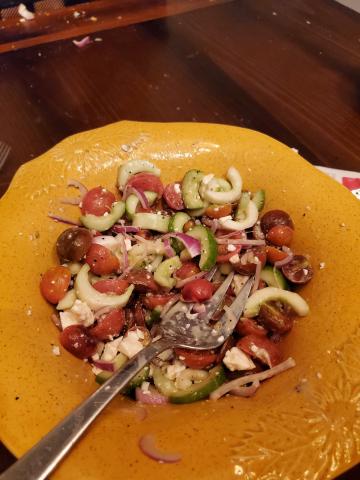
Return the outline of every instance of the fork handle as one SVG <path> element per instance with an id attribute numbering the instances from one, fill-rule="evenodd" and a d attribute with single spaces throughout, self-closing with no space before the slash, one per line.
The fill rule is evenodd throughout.
<path id="1" fill-rule="evenodd" d="M 74 410 L 12 466 L 0 476 L 0 480 L 43 480 L 49 475 L 90 425 L 108 404 L 127 384 L 138 372 L 156 356 L 173 345 L 170 339 L 161 338 L 147 346 L 125 364 L 123 368 L 117 372 L 86 400 Z"/>

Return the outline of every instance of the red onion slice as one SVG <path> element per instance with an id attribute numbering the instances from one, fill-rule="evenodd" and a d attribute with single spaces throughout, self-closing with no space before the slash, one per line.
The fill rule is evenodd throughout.
<path id="1" fill-rule="evenodd" d="M 77 180 L 75 179 L 69 179 L 67 185 L 69 187 L 74 187 L 78 189 L 80 194 L 80 198 L 83 199 L 83 198 L 88 192 L 88 188 L 83 184 Z"/>
<path id="2" fill-rule="evenodd" d="M 115 233 L 135 233 L 139 232 L 140 228 L 139 227 L 123 225 L 123 226 L 116 225 L 112 227 L 112 231 Z"/>
<path id="3" fill-rule="evenodd" d="M 81 198 L 79 197 L 67 198 L 63 197 L 65 198 L 60 198 L 60 203 L 65 204 L 78 206 L 81 202 Z"/>
<path id="4" fill-rule="evenodd" d="M 257 380 L 258 381 L 254 381 L 251 385 L 247 386 L 237 387 L 230 391 L 230 394 L 237 396 L 244 397 L 252 397 L 256 392 L 260 386 L 260 382 Z"/>
<path id="5" fill-rule="evenodd" d="M 202 271 L 190 277 L 188 277 L 184 279 L 178 280 L 176 284 L 176 288 L 181 288 L 188 283 L 192 281 L 203 277 L 207 275 L 208 272 L 204 271 Z"/>
<path id="6" fill-rule="evenodd" d="M 115 367 L 113 362 L 111 362 L 103 360 L 92 360 L 93 365 L 98 368 L 105 371 L 109 372 L 113 372 L 115 371 Z"/>
<path id="7" fill-rule="evenodd" d="M 163 240 L 164 245 L 165 255 L 169 258 L 174 257 L 176 254 L 170 243 L 169 239 L 167 238 Z"/>
<path id="8" fill-rule="evenodd" d="M 139 200 L 142 207 L 146 209 L 150 208 L 149 207 L 149 204 L 146 196 L 144 192 L 144 191 L 135 188 L 130 186 L 127 186 L 124 191 L 123 198 L 123 200 L 126 200 L 130 194 L 132 194 L 136 195 Z"/>
<path id="9" fill-rule="evenodd" d="M 106 306 L 105 306 L 95 312 L 94 317 L 95 320 L 97 320 L 103 316 L 104 315 L 111 312 L 113 309 L 114 311 L 114 307 Z"/>
<path id="10" fill-rule="evenodd" d="M 128 253 L 127 251 L 124 237 L 120 234 L 118 235 L 121 248 L 122 256 L 121 263 L 123 271 L 127 269 L 129 266 Z"/>
<path id="11" fill-rule="evenodd" d="M 135 391 L 135 394 L 136 400 L 144 404 L 158 405 L 162 405 L 168 403 L 168 398 L 158 392 L 155 388 L 150 386 L 148 391 L 143 391 L 141 387 L 137 387 Z"/>
<path id="12" fill-rule="evenodd" d="M 266 244 L 267 243 L 263 240 L 255 240 L 249 239 L 251 240 L 243 239 L 233 239 L 229 238 L 227 239 L 221 238 L 217 238 L 216 240 L 218 244 L 235 244 L 233 245 L 239 244 L 245 246 L 262 246 Z"/>
<path id="13" fill-rule="evenodd" d="M 262 263 L 260 262 L 259 261 L 256 265 L 255 275 L 254 278 L 254 282 L 251 291 L 250 295 L 256 291 L 257 290 L 258 290 L 260 280 L 260 276 L 262 268 Z"/>
<path id="14" fill-rule="evenodd" d="M 156 461 L 163 463 L 178 463 L 181 459 L 181 455 L 177 453 L 167 453 L 163 452 L 156 448 L 155 443 L 155 439 L 154 435 L 150 434 L 146 434 L 140 438 L 139 443 L 139 447 L 142 452 L 150 458 Z"/>
<path id="15" fill-rule="evenodd" d="M 73 44 L 79 48 L 82 48 L 92 43 L 92 39 L 91 41 L 90 36 L 86 36 L 80 40 L 73 40 Z"/>
<path id="16" fill-rule="evenodd" d="M 49 212 L 48 217 L 57 222 L 75 226 L 81 226 L 81 224 L 77 222 L 75 222 L 71 220 L 57 215 L 51 214 Z"/>
<path id="17" fill-rule="evenodd" d="M 182 242 L 192 258 L 193 258 L 201 253 L 201 246 L 200 241 L 186 234 L 178 232 L 173 232 L 175 233 L 168 233 L 161 238 L 164 240 L 168 238 L 176 238 Z"/>
<path id="18" fill-rule="evenodd" d="M 147 411 L 144 407 L 137 405 L 135 405 L 128 408 L 125 407 L 121 408 L 121 411 L 125 413 L 135 414 L 138 420 L 141 421 L 145 420 L 145 419 L 147 416 Z"/>
<path id="19" fill-rule="evenodd" d="M 289 255 L 282 260 L 281 260 L 274 262 L 274 266 L 277 268 L 279 268 L 289 263 L 293 258 L 293 253 L 290 253 Z"/>
<path id="20" fill-rule="evenodd" d="M 219 235 L 217 238 L 221 239 L 230 238 L 234 236 L 239 234 L 243 234 L 244 235 L 244 239 L 246 239 L 246 235 L 244 231 L 233 231 L 227 234 Z"/>

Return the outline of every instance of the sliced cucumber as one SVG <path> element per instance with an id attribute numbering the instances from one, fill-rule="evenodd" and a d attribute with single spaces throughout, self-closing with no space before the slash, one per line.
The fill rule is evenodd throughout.
<path id="1" fill-rule="evenodd" d="M 198 383 L 195 383 L 190 387 L 184 390 L 177 389 L 172 381 L 168 379 L 158 367 L 154 367 L 153 377 L 155 385 L 160 392 L 164 395 L 167 396 L 170 402 L 179 404 L 190 403 L 201 400 L 208 397 L 210 393 L 217 389 L 226 379 L 225 373 L 222 366 L 218 365 L 209 371 L 206 379 Z"/>
<path id="2" fill-rule="evenodd" d="M 99 216 L 88 214 L 80 216 L 80 220 L 83 225 L 89 229 L 93 229 L 102 232 L 107 230 L 111 228 L 123 215 L 125 211 L 125 203 L 121 201 L 114 203 L 110 212 L 106 215 Z"/>
<path id="3" fill-rule="evenodd" d="M 197 225 L 193 228 L 187 232 L 187 234 L 199 240 L 201 244 L 201 254 L 199 264 L 200 270 L 209 270 L 215 265 L 218 251 L 217 244 L 213 233 L 207 228 L 201 225 Z"/>
<path id="4" fill-rule="evenodd" d="M 113 362 L 115 371 L 116 371 L 123 367 L 128 360 L 127 356 L 120 352 L 116 356 Z M 98 384 L 102 384 L 103 383 L 110 378 L 113 374 L 113 372 L 105 371 L 103 369 L 103 371 L 97 374 L 95 378 L 95 380 Z"/>
<path id="5" fill-rule="evenodd" d="M 183 212 L 177 212 L 170 219 L 168 228 L 170 232 L 183 232 L 183 228 L 186 222 L 190 220 L 191 220 L 191 218 L 187 213 Z M 175 238 L 171 238 L 171 244 L 175 251 L 179 254 L 184 248 L 184 244 Z"/>
<path id="6" fill-rule="evenodd" d="M 160 321 L 160 317 L 162 309 L 160 306 L 157 306 L 146 316 L 145 321 L 147 327 L 150 328 L 152 327 L 154 323 L 158 323 Z"/>
<path id="7" fill-rule="evenodd" d="M 244 316 L 249 317 L 255 317 L 259 313 L 261 305 L 266 302 L 273 301 L 278 301 L 288 305 L 300 316 L 306 316 L 309 312 L 309 307 L 306 301 L 301 296 L 296 293 L 273 287 L 266 287 L 266 288 L 258 290 L 248 298 L 244 311 Z"/>
<path id="8" fill-rule="evenodd" d="M 56 307 L 57 310 L 61 310 L 70 309 L 73 305 L 76 299 L 76 294 L 75 289 L 70 289 L 72 290 L 67 291 L 65 295 L 58 303 Z"/>
<path id="9" fill-rule="evenodd" d="M 153 213 L 135 213 L 133 217 L 133 225 L 141 228 L 160 232 L 164 233 L 168 232 L 168 229 L 170 217 L 165 215 Z"/>
<path id="10" fill-rule="evenodd" d="M 222 228 L 228 230 L 236 230 L 238 231 L 253 227 L 257 221 L 259 212 L 255 204 L 252 200 L 249 200 L 248 205 L 246 211 L 246 219 L 237 221 L 236 220 L 232 220 L 230 216 L 228 217 L 223 217 L 219 219 L 219 223 Z"/>
<path id="11" fill-rule="evenodd" d="M 127 395 L 131 394 L 133 390 L 137 387 L 141 386 L 142 383 L 147 380 L 149 376 L 150 368 L 147 364 L 129 383 L 122 391 L 123 394 Z"/>
<path id="12" fill-rule="evenodd" d="M 177 281 L 172 277 L 175 272 L 181 267 L 181 262 L 179 256 L 174 256 L 162 262 L 154 272 L 154 278 L 157 283 L 162 286 L 170 289 L 174 287 Z"/>
<path id="13" fill-rule="evenodd" d="M 147 380 L 150 370 L 149 366 L 145 366 L 129 383 L 127 386 L 122 389 L 121 393 L 127 395 L 131 394 L 134 389 L 142 384 L 142 382 Z M 113 372 L 103 371 L 96 375 L 95 380 L 100 385 L 106 382 L 113 374 Z M 123 367 L 128 360 L 126 356 L 121 353 L 117 355 L 117 356 L 114 362 L 115 364 L 115 371 L 116 371 Z"/>
<path id="14" fill-rule="evenodd" d="M 235 216 L 235 220 L 237 221 L 241 221 L 246 219 L 248 206 L 250 199 L 250 193 L 248 192 L 243 192 L 240 199 Z"/>
<path id="15" fill-rule="evenodd" d="M 130 285 L 122 295 L 112 295 L 98 292 L 90 283 L 88 274 L 90 267 L 88 264 L 84 264 L 77 276 L 75 282 L 75 289 L 77 297 L 84 302 L 87 303 L 90 308 L 95 311 L 107 306 L 112 307 L 117 307 L 121 308 L 126 305 L 131 295 L 135 285 Z"/>
<path id="16" fill-rule="evenodd" d="M 198 209 L 204 207 L 204 202 L 200 196 L 199 191 L 200 184 L 204 176 L 204 173 L 198 170 L 189 170 L 185 175 L 182 181 L 182 194 L 185 206 L 189 209 Z"/>
<path id="17" fill-rule="evenodd" d="M 204 215 L 209 205 L 209 202 L 205 201 L 204 202 L 204 206 L 200 208 L 196 209 L 192 209 L 188 210 L 189 215 L 192 217 L 198 217 Z"/>
<path id="18" fill-rule="evenodd" d="M 234 167 L 230 167 L 227 172 L 227 177 L 231 184 L 231 190 L 227 191 L 217 191 L 211 187 L 211 181 L 205 190 L 203 194 L 203 198 L 211 203 L 216 204 L 220 204 L 231 203 L 236 201 L 240 199 L 242 187 L 242 179 L 240 174 L 238 170 Z"/>
<path id="19" fill-rule="evenodd" d="M 139 203 L 139 199 L 136 195 L 132 194 L 126 199 L 125 206 L 126 215 L 131 220 L 136 212 L 136 209 Z M 147 199 L 150 206 L 154 203 L 157 198 L 157 192 L 145 191 L 144 193 Z"/>
<path id="20" fill-rule="evenodd" d="M 252 197 L 252 200 L 255 204 L 256 205 L 259 212 L 264 208 L 265 202 L 265 190 L 262 189 L 255 192 Z"/>
<path id="21" fill-rule="evenodd" d="M 280 288 L 285 290 L 289 290 L 289 286 L 286 279 L 280 270 L 275 267 L 268 265 L 266 265 L 261 271 L 260 275 L 260 279 L 264 281 L 270 287 L 275 287 Z"/>
<path id="22" fill-rule="evenodd" d="M 148 172 L 156 176 L 160 176 L 160 169 L 154 166 L 151 162 L 144 160 L 132 160 L 125 163 L 119 167 L 118 174 L 118 185 L 120 190 L 122 190 L 126 184 L 130 176 L 134 175 L 141 172 Z"/>

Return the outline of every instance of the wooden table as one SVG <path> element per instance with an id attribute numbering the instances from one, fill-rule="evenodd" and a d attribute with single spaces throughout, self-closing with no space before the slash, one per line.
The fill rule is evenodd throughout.
<path id="1" fill-rule="evenodd" d="M 12 152 L 0 174 L 0 194 L 4 192 L 18 166 L 42 153 L 68 135 L 119 120 L 215 122 L 243 126 L 262 131 L 299 150 L 302 155 L 314 164 L 360 171 L 359 67 L 360 63 L 360 15 L 330 0 L 240 0 L 236 1 L 206 0 L 125 0 L 103 0 L 79 6 L 80 16 L 74 15 L 76 8 L 40 16 L 33 22 L 0 24 L 0 139 L 12 146 Z M 76 47 L 71 40 L 89 34 L 95 42 L 82 49 Z M 0 452 L 1 469 L 5 468 L 14 458 L 3 448 Z M 345 480 L 360 478 L 360 467 L 341 477 Z"/>

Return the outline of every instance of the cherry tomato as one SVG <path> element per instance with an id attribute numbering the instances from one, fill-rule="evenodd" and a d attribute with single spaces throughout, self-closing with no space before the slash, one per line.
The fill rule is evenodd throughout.
<path id="1" fill-rule="evenodd" d="M 134 269 L 124 275 L 124 279 L 131 284 L 134 284 L 136 291 L 143 293 L 145 293 L 149 291 L 154 292 L 158 292 L 159 288 L 153 277 L 151 273 L 144 269 Z"/>
<path id="2" fill-rule="evenodd" d="M 282 309 L 278 308 L 274 302 L 262 303 L 259 313 L 259 321 L 267 328 L 273 332 L 282 334 L 290 331 L 293 325 L 293 320 L 288 309 Z"/>
<path id="3" fill-rule="evenodd" d="M 205 212 L 208 217 L 216 219 L 226 216 L 231 215 L 232 209 L 232 205 L 230 204 L 225 204 L 223 205 L 213 205 L 208 207 Z"/>
<path id="4" fill-rule="evenodd" d="M 219 244 L 218 247 L 218 253 L 216 261 L 218 263 L 227 263 L 231 257 L 237 254 L 241 251 L 241 245 L 233 245 L 234 249 L 234 250 L 230 251 L 228 250 L 228 246 L 232 244 L 229 240 L 229 245 Z"/>
<path id="5" fill-rule="evenodd" d="M 301 255 L 295 255 L 290 262 L 282 267 L 282 271 L 285 277 L 292 282 L 298 284 L 304 284 L 310 281 L 313 276 L 313 270 L 311 265 L 309 261 L 305 256 Z"/>
<path id="6" fill-rule="evenodd" d="M 256 257 L 261 263 L 263 267 L 266 262 L 266 251 L 264 246 L 258 246 L 247 250 L 244 254 L 242 254 L 239 262 L 233 265 L 234 270 L 239 273 L 243 275 L 251 275 L 255 273 L 256 269 Z"/>
<path id="7" fill-rule="evenodd" d="M 288 255 L 288 254 L 277 248 L 273 246 L 266 246 L 267 261 L 272 264 L 273 264 L 278 261 L 284 260 Z"/>
<path id="8" fill-rule="evenodd" d="M 142 230 L 142 229 L 138 231 L 136 235 L 148 240 L 152 239 L 153 237 L 152 233 L 148 230 Z"/>
<path id="9" fill-rule="evenodd" d="M 138 326 L 144 326 L 145 328 L 145 316 L 143 307 L 141 301 L 137 300 L 134 307 L 134 312 L 135 324 Z"/>
<path id="10" fill-rule="evenodd" d="M 193 276 L 200 272 L 200 268 L 195 263 L 191 262 L 186 262 L 182 264 L 182 266 L 176 271 L 175 275 L 177 278 L 182 279 L 188 278 Z"/>
<path id="11" fill-rule="evenodd" d="M 213 290 L 211 282 L 205 279 L 201 278 L 197 279 L 191 281 L 185 285 L 182 289 L 182 296 L 185 301 L 194 302 L 202 302 L 208 300 L 213 295 Z"/>
<path id="12" fill-rule="evenodd" d="M 166 202 L 171 209 L 176 210 L 184 210 L 185 206 L 183 201 L 181 189 L 181 185 L 178 181 L 173 183 L 169 184 L 165 187 L 163 195 Z"/>
<path id="13" fill-rule="evenodd" d="M 142 300 L 144 306 L 150 310 L 152 310 L 158 306 L 162 306 L 169 302 L 175 295 L 176 294 L 169 293 L 165 293 L 163 294 L 149 294 L 143 297 Z"/>
<path id="14" fill-rule="evenodd" d="M 184 224 L 183 229 L 184 233 L 188 232 L 190 230 L 196 225 L 194 220 L 189 220 Z"/>
<path id="15" fill-rule="evenodd" d="M 112 337 L 120 334 L 123 329 L 125 325 L 125 315 L 123 309 L 115 309 L 101 317 L 98 321 L 97 325 L 93 327 L 89 330 L 90 335 L 101 341 L 107 340 Z"/>
<path id="16" fill-rule="evenodd" d="M 282 356 L 279 347 L 274 343 L 270 340 L 264 336 L 252 335 L 246 335 L 237 342 L 236 346 L 251 357 L 259 360 L 270 367 L 274 366 L 281 362 Z"/>
<path id="17" fill-rule="evenodd" d="M 289 227 L 294 230 L 294 225 L 291 218 L 288 213 L 281 210 L 271 210 L 263 215 L 260 221 L 261 228 L 265 235 L 267 234 L 272 227 L 279 225 L 285 225 Z"/>
<path id="18" fill-rule="evenodd" d="M 58 238 L 56 244 L 56 248 L 58 256 L 61 262 L 78 262 L 85 256 L 89 249 L 91 245 L 92 241 L 92 236 L 89 230 L 82 228 L 76 227 L 72 227 L 62 232 Z"/>
<path id="19" fill-rule="evenodd" d="M 273 244 L 277 246 L 289 246 L 293 238 L 294 230 L 288 226 L 284 225 L 276 225 L 269 230 L 266 236 L 266 239 Z"/>
<path id="20" fill-rule="evenodd" d="M 266 336 L 267 335 L 267 331 L 264 327 L 260 325 L 254 320 L 249 318 L 243 317 L 241 317 L 235 328 L 235 331 L 239 334 L 243 336 L 250 335 Z"/>
<path id="21" fill-rule="evenodd" d="M 90 335 L 88 331 L 84 326 L 78 325 L 71 325 L 63 330 L 60 334 L 60 341 L 63 347 L 75 356 L 82 359 L 88 358 L 94 354 L 96 350 L 97 341 Z"/>
<path id="22" fill-rule="evenodd" d="M 93 284 L 93 287 L 97 290 L 102 293 L 104 293 L 120 295 L 125 292 L 129 285 L 130 284 L 126 281 L 121 279 L 116 278 L 112 279 L 108 279 L 100 280 Z"/>
<path id="23" fill-rule="evenodd" d="M 134 175 L 130 177 L 126 185 L 126 186 L 130 186 L 143 191 L 148 191 L 157 192 L 159 199 L 163 195 L 164 189 L 163 185 L 159 177 L 149 173 L 142 172 Z"/>
<path id="24" fill-rule="evenodd" d="M 201 369 L 206 368 L 212 365 L 216 361 L 217 357 L 217 353 L 213 350 L 192 350 L 180 348 L 176 348 L 175 351 L 176 355 L 181 358 L 181 359 L 186 366 L 193 369 Z"/>
<path id="25" fill-rule="evenodd" d="M 49 302 L 53 304 L 57 304 L 65 295 L 68 289 L 71 279 L 71 273 L 69 269 L 63 266 L 57 266 L 51 268 L 45 272 L 41 279 L 40 284 L 40 290 L 44 298 Z"/>
<path id="26" fill-rule="evenodd" d="M 101 216 L 110 211 L 112 206 L 116 199 L 114 194 L 108 190 L 100 186 L 92 189 L 87 192 L 82 201 L 81 208 L 82 214 L 92 214 L 97 216 Z"/>
<path id="27" fill-rule="evenodd" d="M 110 274 L 116 272 L 119 268 L 120 264 L 118 258 L 113 254 L 111 250 L 99 244 L 92 244 L 86 256 L 86 262 L 89 264 L 91 272 L 97 275 L 103 275 Z"/>

